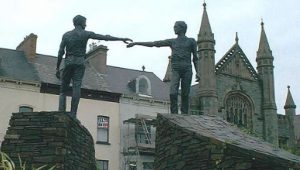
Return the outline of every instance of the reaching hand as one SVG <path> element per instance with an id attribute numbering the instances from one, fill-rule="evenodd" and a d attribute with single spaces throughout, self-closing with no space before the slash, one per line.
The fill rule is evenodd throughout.
<path id="1" fill-rule="evenodd" d="M 60 71 L 58 70 L 56 70 L 56 74 L 55 74 L 57 79 L 60 79 Z"/>
<path id="2" fill-rule="evenodd" d="M 132 40 L 128 38 L 124 38 L 122 41 L 127 44 L 129 44 L 129 42 L 134 42 Z"/>
<path id="3" fill-rule="evenodd" d="M 200 77 L 198 73 L 196 73 L 196 82 L 199 82 L 200 81 Z"/>
<path id="4" fill-rule="evenodd" d="M 132 47 L 137 44 L 134 43 L 130 43 L 127 45 L 127 49 L 128 48 Z"/>

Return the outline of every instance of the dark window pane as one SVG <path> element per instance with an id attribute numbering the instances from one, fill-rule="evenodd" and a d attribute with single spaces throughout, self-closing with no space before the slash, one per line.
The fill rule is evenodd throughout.
<path id="1" fill-rule="evenodd" d="M 19 108 L 19 112 L 33 112 L 33 108 L 32 107 L 24 106 L 20 106 Z"/>
<path id="2" fill-rule="evenodd" d="M 97 168 L 100 170 L 108 170 L 108 160 L 97 160 Z"/>
<path id="3" fill-rule="evenodd" d="M 139 143 L 150 144 L 151 138 L 151 126 L 148 125 L 143 128 L 144 127 L 140 124 L 136 124 L 135 133 L 136 142 Z"/>
<path id="4" fill-rule="evenodd" d="M 148 87 L 148 83 L 146 79 L 145 78 L 141 78 L 139 81 L 139 93 L 143 94 L 147 94 Z"/>

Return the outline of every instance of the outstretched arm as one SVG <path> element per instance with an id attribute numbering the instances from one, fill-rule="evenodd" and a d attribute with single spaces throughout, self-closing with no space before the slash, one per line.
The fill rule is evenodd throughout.
<path id="1" fill-rule="evenodd" d="M 103 35 L 99 34 L 91 33 L 90 38 L 99 40 L 112 41 L 122 41 L 127 44 L 130 42 L 132 42 L 132 40 L 128 38 L 123 38 L 115 37 L 108 35 Z"/>
<path id="2" fill-rule="evenodd" d="M 148 47 L 162 47 L 171 46 L 171 40 L 169 39 L 160 41 L 148 42 L 134 42 L 127 45 L 128 48 L 132 47 L 136 45 L 138 45 Z"/>
<path id="3" fill-rule="evenodd" d="M 126 46 L 129 48 L 134 46 L 137 45 L 149 47 L 154 47 L 155 46 L 154 42 L 132 42 L 134 43 L 130 43 Z"/>

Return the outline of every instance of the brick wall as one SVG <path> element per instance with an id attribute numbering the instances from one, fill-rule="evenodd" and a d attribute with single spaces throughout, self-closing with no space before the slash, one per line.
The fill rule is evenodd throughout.
<path id="1" fill-rule="evenodd" d="M 23 51 L 24 51 L 25 54 L 28 59 L 32 59 L 35 58 L 36 54 L 37 35 L 36 35 L 32 33 L 30 35 L 26 36 L 22 42 L 17 46 L 16 50 Z"/>

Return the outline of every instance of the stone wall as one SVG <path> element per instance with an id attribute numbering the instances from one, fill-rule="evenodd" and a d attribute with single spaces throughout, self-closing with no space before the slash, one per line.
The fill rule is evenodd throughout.
<path id="1" fill-rule="evenodd" d="M 245 79 L 241 79 L 239 80 L 241 91 L 241 92 L 250 97 L 254 105 L 254 113 L 252 118 L 253 128 L 253 132 L 259 136 L 263 136 L 263 117 L 261 105 L 262 103 L 262 91 L 259 82 Z M 226 96 L 229 92 L 237 90 L 238 89 L 235 89 L 238 83 L 237 82 L 236 77 L 233 77 L 229 75 L 221 74 L 217 74 L 217 91 L 219 106 L 220 108 L 224 108 L 224 100 Z M 222 116 L 226 117 L 225 114 L 227 113 L 223 113 L 224 115 Z"/>
<path id="2" fill-rule="evenodd" d="M 87 170 L 85 169 L 96 170 L 94 143 L 91 135 L 86 128 L 82 126 L 78 120 L 73 118 L 62 112 L 30 112 L 28 113 L 13 113 L 10 122 L 10 126 L 7 131 L 3 142 L 2 143 L 1 151 L 7 153 L 17 165 L 19 164 L 18 155 L 20 155 L 22 161 L 25 161 L 28 168 L 38 167 L 46 164 L 50 167 L 56 165 L 56 170 Z"/>
<path id="3" fill-rule="evenodd" d="M 200 116 L 170 115 L 159 114 L 157 118 L 156 145 L 155 152 L 156 150 L 155 163 L 155 170 L 220 170 L 224 169 L 245 170 L 288 170 L 289 168 L 300 169 L 300 158 L 285 151 L 275 148 L 269 144 L 258 139 L 247 135 L 223 120 L 216 117 Z"/>
<path id="4" fill-rule="evenodd" d="M 223 150 L 223 146 L 218 146 L 211 144 L 209 139 L 199 140 L 195 133 L 190 132 L 176 125 L 171 123 L 160 115 L 158 115 L 157 124 L 158 122 L 156 137 L 156 149 L 155 166 L 155 170 L 182 170 L 186 169 L 191 170 L 205 170 L 214 169 L 215 162 L 223 157 L 224 152 Z"/>
<path id="5" fill-rule="evenodd" d="M 287 118 L 289 118 L 285 115 L 281 115 L 279 114 L 277 115 L 278 119 L 278 135 L 279 137 L 283 137 L 288 139 L 289 137 L 289 127 Z"/>

